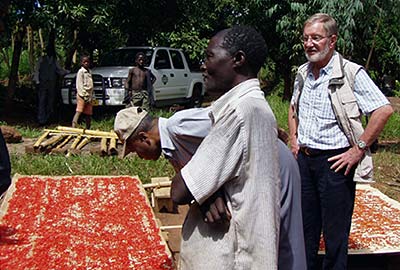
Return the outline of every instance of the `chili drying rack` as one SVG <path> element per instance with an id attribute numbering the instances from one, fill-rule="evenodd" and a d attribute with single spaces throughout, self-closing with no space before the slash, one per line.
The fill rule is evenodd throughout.
<path id="1" fill-rule="evenodd" d="M 110 155 L 117 155 L 118 153 L 117 149 L 118 137 L 114 131 L 107 132 L 103 131 L 76 128 L 61 126 L 59 126 L 54 129 L 45 129 L 43 133 L 33 145 L 33 149 L 28 149 L 28 152 L 43 153 L 61 153 L 69 156 L 72 154 L 79 154 L 85 146 L 91 143 L 96 145 L 97 147 L 91 150 L 91 152 L 98 152 L 101 156 Z"/>

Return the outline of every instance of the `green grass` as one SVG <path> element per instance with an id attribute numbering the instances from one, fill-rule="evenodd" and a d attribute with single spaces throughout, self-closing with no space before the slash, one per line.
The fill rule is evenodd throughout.
<path id="1" fill-rule="evenodd" d="M 141 180 L 146 183 L 150 181 L 151 177 L 167 176 L 171 177 L 175 174 L 172 167 L 166 159 L 162 157 L 156 161 L 149 161 L 140 159 L 135 155 L 131 155 L 122 160 L 116 156 L 106 157 L 102 157 L 98 155 L 94 155 L 86 154 L 67 157 L 57 154 L 29 154 L 19 155 L 11 154 L 12 174 L 18 173 L 24 175 L 49 175 L 53 176 L 60 175 L 138 175 Z M 109 131 L 113 129 L 114 119 L 114 113 L 109 115 L 105 115 L 100 119 L 93 119 L 91 129 L 96 130 Z M 43 133 L 43 129 L 26 126 L 16 126 L 16 129 L 26 138 L 37 138 Z M 154 115 L 168 117 L 172 115 L 171 112 L 158 109 L 151 113 Z"/>
<path id="2" fill-rule="evenodd" d="M 167 176 L 172 177 L 174 174 L 173 168 L 165 158 L 161 158 L 157 161 L 149 161 L 143 160 L 134 155 L 121 159 L 115 156 L 109 157 L 101 157 L 98 155 L 81 155 L 66 157 L 63 155 L 26 154 L 21 156 L 11 155 L 12 170 L 12 174 L 18 173 L 24 175 L 51 175 L 49 176 L 66 175 L 138 175 L 141 180 L 146 183 L 150 181 L 151 177 Z"/>
<path id="3" fill-rule="evenodd" d="M 25 175 L 50 175 L 54 176 L 59 175 L 138 175 L 143 182 L 149 182 L 152 177 L 167 176 L 172 177 L 174 174 L 173 168 L 165 158 L 161 158 L 156 161 L 149 161 L 143 160 L 134 155 L 121 159 L 115 156 L 111 157 L 101 157 L 97 155 L 84 154 L 75 156 L 66 157 L 63 155 L 45 154 L 27 154 L 19 155 L 11 154 L 12 174 L 17 173 Z M 387 170 L 389 164 L 391 169 L 399 170 L 399 147 L 394 146 L 380 150 L 374 156 L 374 161 L 376 165 L 376 179 L 381 182 L 388 178 L 392 178 L 397 176 L 388 175 Z M 279 126 L 287 131 L 287 118 L 289 102 L 282 100 L 279 94 L 273 94 L 266 97 L 276 117 Z M 400 137 L 400 113 L 395 113 L 390 119 L 380 137 L 379 140 L 398 140 Z M 109 131 L 113 129 L 113 125 L 115 113 L 110 113 L 109 115 L 105 114 L 98 118 L 94 118 L 92 122 L 92 129 L 96 129 L 104 131 Z M 26 126 L 15 126 L 25 138 L 37 138 L 42 134 L 43 130 L 39 128 L 33 128 Z M 151 113 L 158 116 L 168 117 L 173 114 L 166 110 L 157 109 Z"/>
<path id="4" fill-rule="evenodd" d="M 288 125 L 287 121 L 288 119 L 288 115 L 289 101 L 282 101 L 282 98 L 277 94 L 267 95 L 267 100 L 271 108 L 275 115 L 278 126 L 288 131 Z"/>
<path id="5" fill-rule="evenodd" d="M 34 128 L 27 126 L 16 126 L 15 128 L 20 132 L 23 137 L 28 138 L 36 138 L 40 136 L 43 132 L 43 129 L 39 128 Z"/>
<path id="6" fill-rule="evenodd" d="M 392 140 L 399 139 L 400 137 L 400 113 L 395 112 L 389 119 L 384 129 L 380 135 L 380 138 L 383 139 L 388 140 Z"/>

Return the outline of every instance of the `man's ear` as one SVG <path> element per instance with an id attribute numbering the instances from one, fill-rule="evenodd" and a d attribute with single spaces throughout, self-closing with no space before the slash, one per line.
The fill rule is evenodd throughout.
<path id="1" fill-rule="evenodd" d="M 146 132 L 142 131 L 140 132 L 139 132 L 137 136 L 138 136 L 138 140 L 141 142 L 145 142 L 148 138 L 148 136 Z"/>
<path id="2" fill-rule="evenodd" d="M 236 52 L 233 57 L 234 63 L 234 65 L 238 67 L 243 66 L 246 60 L 246 56 L 244 52 L 241 50 L 240 50 Z"/>
<path id="3" fill-rule="evenodd" d="M 332 35 L 330 39 L 329 49 L 330 48 L 335 48 L 335 47 L 337 40 L 337 35 Z"/>

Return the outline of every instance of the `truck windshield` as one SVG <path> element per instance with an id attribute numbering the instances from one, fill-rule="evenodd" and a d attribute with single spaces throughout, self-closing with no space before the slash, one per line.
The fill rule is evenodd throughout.
<path id="1" fill-rule="evenodd" d="M 99 66 L 133 66 L 135 63 L 135 57 L 137 53 L 142 52 L 146 55 L 147 59 L 145 66 L 148 66 L 149 62 L 151 59 L 153 53 L 153 49 L 149 48 L 126 48 L 122 49 L 117 49 L 110 52 L 106 54 L 101 58 Z"/>

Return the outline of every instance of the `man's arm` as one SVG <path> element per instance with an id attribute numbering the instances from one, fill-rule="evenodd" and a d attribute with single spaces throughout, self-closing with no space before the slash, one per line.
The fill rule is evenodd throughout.
<path id="1" fill-rule="evenodd" d="M 194 199 L 193 195 L 191 193 L 187 187 L 182 176 L 180 172 L 179 172 L 173 177 L 171 187 L 171 197 L 173 201 L 177 204 L 187 204 L 191 203 Z"/>
<path id="2" fill-rule="evenodd" d="M 296 158 L 299 150 L 299 148 L 297 140 L 297 130 L 298 126 L 297 121 L 295 115 L 295 109 L 293 105 L 289 105 L 288 119 L 289 135 L 289 139 L 291 151 Z"/>
<path id="3" fill-rule="evenodd" d="M 152 84 L 154 84 L 156 80 L 156 77 L 155 76 L 149 69 L 148 72 L 150 76 L 151 85 Z"/>
<path id="4" fill-rule="evenodd" d="M 211 223 L 218 223 L 229 222 L 231 218 L 231 214 L 228 209 L 224 200 L 222 188 L 221 188 L 209 198 L 201 205 L 200 204 L 200 209 L 206 222 Z M 171 197 L 174 203 L 179 204 L 189 204 L 195 199 L 187 187 L 181 174 L 178 172 L 172 180 L 171 189 Z"/>
<path id="5" fill-rule="evenodd" d="M 125 86 L 124 86 L 126 90 L 129 90 L 130 88 L 132 77 L 133 69 L 129 69 L 127 80 L 125 82 Z"/>
<path id="6" fill-rule="evenodd" d="M 70 73 L 70 71 L 63 68 L 62 68 L 57 60 L 58 59 L 55 59 L 56 69 L 56 73 L 60 76 L 62 77 L 63 76 L 69 73 Z"/>
<path id="7" fill-rule="evenodd" d="M 40 83 L 39 76 L 40 65 L 42 60 L 42 56 L 41 58 L 40 56 L 35 66 L 33 77 L 33 79 L 37 85 L 38 84 Z"/>
<path id="8" fill-rule="evenodd" d="M 11 171 L 11 167 L 10 162 L 8 150 L 5 141 L 0 128 L 0 196 L 7 190 L 11 183 L 11 179 L 10 175 Z"/>
<path id="9" fill-rule="evenodd" d="M 389 118 L 393 112 L 393 108 L 389 105 L 385 105 L 372 112 L 370 119 L 363 133 L 359 139 L 365 142 L 368 147 L 376 140 L 383 129 Z M 360 161 L 364 155 L 364 150 L 360 149 L 357 145 L 355 145 L 343 154 L 332 157 L 327 160 L 336 162 L 330 167 L 337 172 L 346 166 L 345 176 L 349 173 L 352 167 Z"/>

